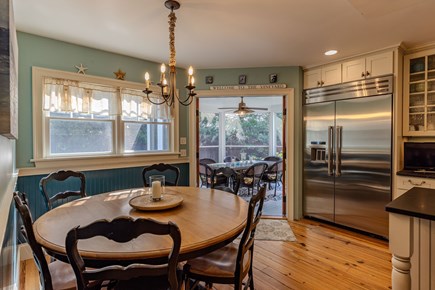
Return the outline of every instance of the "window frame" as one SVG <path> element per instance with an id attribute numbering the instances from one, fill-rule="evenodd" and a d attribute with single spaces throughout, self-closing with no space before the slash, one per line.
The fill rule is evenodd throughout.
<path id="1" fill-rule="evenodd" d="M 46 168 L 58 168 L 59 165 L 64 166 L 66 161 L 70 168 L 78 167 L 82 169 L 87 168 L 91 169 L 129 167 L 146 163 L 177 160 L 180 155 L 178 138 L 179 134 L 179 108 L 176 102 L 173 108 L 173 117 L 170 122 L 169 143 L 169 151 L 133 152 L 124 153 L 124 122 L 132 122 L 129 120 L 122 120 L 122 115 L 116 115 L 108 120 L 112 122 L 113 137 L 112 141 L 113 153 L 109 154 L 76 154 L 57 156 L 49 155 L 47 150 L 49 150 L 49 132 L 48 128 L 50 118 L 45 118 L 45 113 L 42 109 L 43 99 L 43 81 L 45 77 L 56 78 L 60 78 L 82 82 L 92 83 L 120 88 L 119 87 L 137 90 L 142 90 L 145 84 L 74 73 L 43 68 L 37 67 L 32 67 L 32 94 L 33 132 L 32 136 L 33 144 L 33 157 L 30 161 L 35 163 L 35 167 Z M 118 98 L 117 105 L 120 109 L 122 99 Z M 159 87 L 151 87 L 152 90 L 158 91 Z"/>

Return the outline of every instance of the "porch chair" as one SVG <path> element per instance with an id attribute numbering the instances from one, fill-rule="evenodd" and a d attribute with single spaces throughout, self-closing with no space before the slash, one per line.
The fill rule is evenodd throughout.
<path id="1" fill-rule="evenodd" d="M 170 164 L 158 163 L 160 164 L 154 164 L 143 169 L 142 174 L 143 182 L 145 187 L 149 187 L 150 186 L 149 181 L 149 176 L 150 176 L 157 173 L 157 174 L 161 174 L 165 176 L 165 186 L 177 186 L 179 178 L 180 172 L 179 168 L 176 167 Z"/>
<path id="2" fill-rule="evenodd" d="M 201 280 L 210 286 L 214 283 L 223 284 L 234 284 L 234 289 L 242 289 L 244 277 L 248 276 L 246 283 L 244 288 L 254 289 L 253 268 L 253 262 L 254 240 L 256 228 L 261 218 L 266 189 L 263 185 L 256 195 L 253 195 L 250 200 L 246 226 L 244 230 L 239 244 L 231 243 L 224 247 L 203 256 L 187 261 L 183 268 L 185 284 L 186 289 L 194 289 Z M 195 282 L 190 286 L 192 280 Z"/>
<path id="3" fill-rule="evenodd" d="M 205 185 L 206 188 L 209 188 L 211 184 L 211 177 L 213 170 L 212 168 L 208 166 L 208 164 L 215 163 L 216 163 L 215 160 L 208 158 L 204 158 L 199 160 L 199 171 L 200 183 L 200 187 L 202 187 Z"/>
<path id="4" fill-rule="evenodd" d="M 76 279 L 72 268 L 69 264 L 56 260 L 48 264 L 47 262 L 44 251 L 38 243 L 37 243 L 33 229 L 33 220 L 29 208 L 28 202 L 25 193 L 18 192 L 14 192 L 13 197 L 15 206 L 22 220 L 23 224 L 21 227 L 21 233 L 25 240 L 29 245 L 32 251 L 34 260 L 39 272 L 39 274 L 41 289 L 50 290 L 57 290 L 76 289 Z"/>
<path id="5" fill-rule="evenodd" d="M 276 156 L 268 156 L 264 158 L 263 161 L 278 161 L 282 160 L 280 157 Z"/>
<path id="6" fill-rule="evenodd" d="M 271 187 L 271 183 L 275 183 L 274 190 L 274 196 L 276 196 L 276 190 L 278 183 L 282 183 L 283 164 L 282 160 L 276 162 L 267 168 L 262 177 L 262 181 L 267 182 L 268 184 L 268 188 L 270 191 Z"/>
<path id="7" fill-rule="evenodd" d="M 253 195 L 255 189 L 259 190 L 258 189 L 263 175 L 268 166 L 267 163 L 263 162 L 257 162 L 252 165 L 241 174 L 240 179 L 240 188 L 242 188 L 246 187 L 248 190 L 248 195 L 249 195 L 251 191 Z"/>
<path id="8" fill-rule="evenodd" d="M 216 180 L 216 182 L 212 184 L 212 188 L 221 190 L 229 192 L 235 194 L 237 196 L 240 185 L 240 177 L 238 173 L 234 170 L 228 167 L 223 167 L 215 170 L 213 172 L 212 176 L 212 180 Z"/>
<path id="9" fill-rule="evenodd" d="M 39 188 L 42 195 L 46 203 L 47 210 L 50 210 L 66 201 L 70 200 L 74 197 L 86 197 L 85 187 L 86 185 L 85 175 L 80 172 L 68 170 L 59 170 L 59 171 L 50 173 L 49 175 L 41 179 L 39 184 Z M 62 191 L 51 194 L 52 191 L 59 191 L 57 190 L 52 190 L 55 188 L 68 188 L 76 186 L 75 184 L 78 180 L 80 183 L 79 190 L 66 189 L 65 191 Z M 63 185 L 59 185 L 61 181 Z"/>
<path id="10" fill-rule="evenodd" d="M 171 222 L 163 223 L 155 220 L 142 218 L 134 219 L 130 217 L 118 217 L 111 221 L 105 220 L 99 220 L 83 227 L 79 226 L 70 230 L 67 235 L 66 240 L 66 252 L 77 279 L 77 284 L 78 290 L 86 290 L 101 289 L 94 286 L 98 281 L 98 287 L 109 285 L 109 289 L 121 290 L 148 289 L 169 289 L 173 290 L 180 289 L 182 282 L 181 272 L 177 272 L 178 258 L 181 242 L 181 234 L 177 225 Z M 77 248 L 77 244 L 79 240 L 89 239 L 97 236 L 101 236 L 118 243 L 126 243 L 142 235 L 142 234 L 167 235 L 172 239 L 172 248 L 168 255 L 167 259 L 159 264 L 146 264 L 134 262 L 127 266 L 118 264 L 119 260 L 112 260 L 113 264 L 99 269 L 88 269 Z"/>

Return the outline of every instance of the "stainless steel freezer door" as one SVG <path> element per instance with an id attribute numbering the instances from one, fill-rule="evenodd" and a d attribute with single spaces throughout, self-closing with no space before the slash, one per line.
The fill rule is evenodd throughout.
<path id="1" fill-rule="evenodd" d="M 314 104 L 304 106 L 304 180 L 303 184 L 304 200 L 304 215 L 318 218 L 330 221 L 334 221 L 334 179 L 332 166 L 334 141 L 333 135 L 335 108 L 334 102 Z"/>
<path id="2" fill-rule="evenodd" d="M 388 236 L 388 216 L 385 210 L 385 206 L 391 199 L 391 177 L 392 99 L 391 95 L 375 96 L 357 99 L 336 101 L 336 149 L 338 153 L 335 162 L 336 169 L 335 190 L 335 222 L 344 225 L 359 229 L 386 237 Z"/>

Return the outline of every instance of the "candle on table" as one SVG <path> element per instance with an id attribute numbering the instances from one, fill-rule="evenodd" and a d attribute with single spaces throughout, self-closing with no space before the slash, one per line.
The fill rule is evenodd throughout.
<path id="1" fill-rule="evenodd" d="M 161 182 L 156 180 L 152 182 L 152 198 L 155 199 L 160 199 L 161 197 Z"/>

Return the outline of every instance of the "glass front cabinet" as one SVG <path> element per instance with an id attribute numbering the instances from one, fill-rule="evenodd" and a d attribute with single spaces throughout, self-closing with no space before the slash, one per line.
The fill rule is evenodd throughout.
<path id="1" fill-rule="evenodd" d="M 403 136 L 435 136 L 435 49 L 432 50 L 406 55 L 404 65 L 404 103 L 403 126 Z"/>

